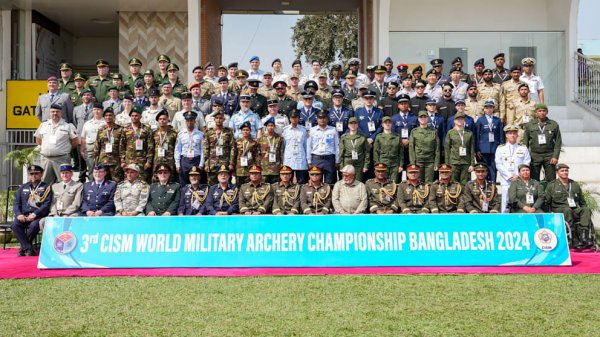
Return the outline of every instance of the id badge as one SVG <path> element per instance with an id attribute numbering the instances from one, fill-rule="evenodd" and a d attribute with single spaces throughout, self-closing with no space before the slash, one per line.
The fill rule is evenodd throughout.
<path id="1" fill-rule="evenodd" d="M 374 132 L 376 130 L 375 125 L 375 123 L 371 121 L 369 122 L 368 123 L 368 131 L 370 132 Z"/>
<path id="2" fill-rule="evenodd" d="M 223 150 L 222 146 L 217 146 L 216 149 L 216 155 L 218 156 L 222 156 L 223 154 Z"/>
<path id="3" fill-rule="evenodd" d="M 158 157 L 165 157 L 165 152 L 166 152 L 164 148 L 163 149 L 162 147 L 158 149 Z"/>
<path id="4" fill-rule="evenodd" d="M 343 131 L 343 123 L 339 121 L 337 122 L 336 123 L 336 131 L 341 132 Z"/>
<path id="5" fill-rule="evenodd" d="M 532 194 L 531 193 L 527 193 L 526 196 L 526 203 L 529 204 L 533 204 L 534 202 L 534 198 Z"/>
<path id="6" fill-rule="evenodd" d="M 243 167 L 247 167 L 248 165 L 248 157 L 244 156 L 240 157 L 240 165 Z"/>
<path id="7" fill-rule="evenodd" d="M 276 161 L 276 154 L 274 153 L 269 153 L 269 162 L 271 163 L 275 163 Z"/>
<path id="8" fill-rule="evenodd" d="M 62 201 L 61 200 L 57 200 L 56 207 L 58 211 L 62 211 L 64 209 L 64 205 Z"/>
<path id="9" fill-rule="evenodd" d="M 308 120 L 305 122 L 305 128 L 310 129 L 312 126 L 311 122 Z"/>
<path id="10" fill-rule="evenodd" d="M 55 144 L 57 143 L 57 139 L 56 135 L 48 135 L 46 140 L 48 144 Z"/>
<path id="11" fill-rule="evenodd" d="M 299 146 L 296 144 L 295 143 L 292 147 L 293 154 L 296 155 L 299 153 Z"/>
<path id="12" fill-rule="evenodd" d="M 508 169 L 508 170 L 512 172 L 513 171 L 515 171 L 515 164 L 516 163 L 512 162 L 510 164 L 509 162 Z"/>
<path id="13" fill-rule="evenodd" d="M 107 143 L 106 145 L 105 143 L 105 153 L 112 153 L 113 149 L 113 147 L 111 143 Z"/>
<path id="14" fill-rule="evenodd" d="M 461 146 L 460 148 L 459 146 L 459 156 L 463 157 L 466 156 L 467 156 L 467 150 L 466 148 Z"/>
<path id="15" fill-rule="evenodd" d="M 495 141 L 494 134 L 490 132 L 489 134 L 488 132 L 488 140 L 491 144 L 492 143 Z"/>
<path id="16" fill-rule="evenodd" d="M 539 145 L 543 145 L 546 144 L 546 139 L 545 134 L 542 134 L 538 135 L 538 143 Z"/>
<path id="17" fill-rule="evenodd" d="M 136 151 L 140 151 L 143 150 L 143 140 L 139 139 L 138 138 L 135 142 L 135 145 Z"/>
<path id="18" fill-rule="evenodd" d="M 218 138 L 217 145 L 222 146 L 223 144 L 223 139 L 222 138 Z"/>
<path id="19" fill-rule="evenodd" d="M 482 204 L 482 211 L 487 212 L 489 211 L 489 205 L 488 201 L 484 201 Z"/>
<path id="20" fill-rule="evenodd" d="M 523 123 L 529 123 L 530 119 L 529 115 L 527 114 L 526 113 L 523 117 Z"/>
<path id="21" fill-rule="evenodd" d="M 402 128 L 401 131 L 401 138 L 409 138 L 409 132 L 408 132 L 409 130 L 405 128 Z"/>
<path id="22" fill-rule="evenodd" d="M 319 145 L 319 149 L 320 151 L 324 151 L 326 148 L 326 143 L 322 142 L 320 142 Z"/>
<path id="23" fill-rule="evenodd" d="M 359 158 L 358 156 L 358 152 L 353 150 L 351 154 L 352 156 L 352 160 L 358 160 Z"/>
<path id="24" fill-rule="evenodd" d="M 567 199 L 569 206 L 570 207 L 577 207 L 576 203 L 574 199 L 575 198 L 569 197 Z"/>
<path id="25" fill-rule="evenodd" d="M 190 146 L 188 149 L 187 154 L 188 158 L 193 158 L 194 156 L 194 151 L 193 147 Z"/>
<path id="26" fill-rule="evenodd" d="M 191 205 L 194 210 L 195 208 L 195 210 L 199 209 L 200 205 L 201 204 L 197 201 L 199 200 L 194 200 Z"/>
<path id="27" fill-rule="evenodd" d="M 249 161 L 250 160 L 252 159 L 252 153 L 250 152 L 249 151 L 246 155 Z"/>

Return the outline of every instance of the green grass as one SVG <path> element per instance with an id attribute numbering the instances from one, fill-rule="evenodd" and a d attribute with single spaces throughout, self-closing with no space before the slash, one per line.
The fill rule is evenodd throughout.
<path id="1" fill-rule="evenodd" d="M 2 301 L 0 305 L 0 336 L 466 336 L 470 337 L 501 336 L 600 336 L 598 320 L 598 302 L 600 291 L 600 277 L 591 275 L 447 275 L 443 276 L 326 276 L 231 278 L 82 278 L 6 280 L 0 282 Z"/>

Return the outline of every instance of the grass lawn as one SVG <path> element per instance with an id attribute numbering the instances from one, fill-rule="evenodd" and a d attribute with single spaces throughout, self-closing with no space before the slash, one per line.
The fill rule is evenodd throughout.
<path id="1" fill-rule="evenodd" d="M 0 336 L 466 336 L 470 337 L 499 336 L 600 336 L 598 301 L 600 297 L 600 276 L 580 275 L 446 275 L 442 276 L 324 276 L 233 278 L 81 278 L 14 280 L 0 281 L 3 301 L 0 305 Z"/>

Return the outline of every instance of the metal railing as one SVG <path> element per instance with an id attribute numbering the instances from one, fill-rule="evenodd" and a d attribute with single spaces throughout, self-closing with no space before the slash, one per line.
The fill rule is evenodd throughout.
<path id="1" fill-rule="evenodd" d="M 599 62 L 575 51 L 574 56 L 574 62 L 576 78 L 575 83 L 575 101 L 600 114 L 600 62 Z"/>

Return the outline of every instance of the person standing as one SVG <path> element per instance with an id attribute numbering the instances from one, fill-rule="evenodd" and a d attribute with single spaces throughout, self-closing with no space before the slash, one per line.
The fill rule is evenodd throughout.
<path id="1" fill-rule="evenodd" d="M 403 168 L 403 160 L 404 158 L 403 149 L 400 136 L 392 131 L 392 122 L 391 117 L 385 116 L 383 119 L 383 133 L 378 134 L 373 145 L 373 163 L 383 163 L 387 165 L 387 176 L 397 184 Z"/>
<path id="2" fill-rule="evenodd" d="M 181 186 L 189 185 L 188 173 L 194 166 L 204 167 L 204 160 L 203 143 L 204 133 L 196 128 L 197 113 L 193 111 L 189 111 L 184 114 L 186 129 L 180 130 L 177 136 L 174 153 L 176 170 L 179 175 L 179 182 Z"/>
<path id="3" fill-rule="evenodd" d="M 233 157 L 236 161 L 235 170 L 236 168 L 236 185 L 241 187 L 245 183 L 249 181 L 249 168 L 256 163 L 258 155 L 258 143 L 251 137 L 251 127 L 250 122 L 244 122 L 240 128 L 242 133 L 241 138 L 237 139 L 233 148 Z"/>
<path id="4" fill-rule="evenodd" d="M 522 67 L 523 73 L 520 78 L 520 81 L 528 84 L 530 91 L 530 95 L 531 99 L 537 103 L 545 104 L 544 90 L 544 86 L 541 77 L 540 77 L 532 72 L 536 62 L 535 58 L 527 57 L 522 60 Z"/>
<path id="5" fill-rule="evenodd" d="M 103 59 L 99 59 L 96 61 L 97 75 L 89 78 L 88 83 L 89 87 L 93 89 L 95 93 L 96 102 L 102 103 L 106 98 L 108 89 L 112 84 L 112 80 L 109 75 L 109 63 Z"/>
<path id="6" fill-rule="evenodd" d="M 418 117 L 419 127 L 412 130 L 409 140 L 409 160 L 411 165 L 416 165 L 420 167 L 420 180 L 426 183 L 432 183 L 434 179 L 434 171 L 437 171 L 440 161 L 440 140 L 435 129 L 431 128 L 428 123 L 429 122 L 428 113 L 425 111 L 420 111 Z"/>
<path id="7" fill-rule="evenodd" d="M 255 139 L 259 138 L 262 134 L 262 126 L 260 122 L 260 117 L 250 109 L 251 96 L 245 94 L 239 95 L 240 110 L 231 117 L 229 126 L 234 132 L 235 139 L 239 139 L 242 135 L 242 130 L 241 125 L 247 122 L 251 129 L 250 135 Z"/>
<path id="8" fill-rule="evenodd" d="M 50 76 L 47 80 L 48 93 L 39 95 L 35 110 L 36 116 L 41 122 L 45 122 L 51 118 L 51 110 L 53 106 L 61 110 L 61 117 L 66 123 L 74 123 L 73 112 L 73 105 L 68 94 L 59 91 L 57 78 L 54 76 Z"/>
<path id="9" fill-rule="evenodd" d="M 87 170 L 87 175 L 91 181 L 91 177 L 92 170 L 95 165 L 95 152 L 94 154 L 95 147 L 98 137 L 99 131 L 104 128 L 105 124 L 102 107 L 99 103 L 94 103 L 94 106 L 92 110 L 92 118 L 85 122 L 82 126 L 80 136 L 80 156 L 85 159 Z M 86 172 L 85 170 L 80 170 L 80 181 L 85 182 Z"/>
<path id="10" fill-rule="evenodd" d="M 484 116 L 477 119 L 476 124 L 475 142 L 476 144 L 477 158 L 488 166 L 489 181 L 496 182 L 496 171 L 495 158 L 497 147 L 504 142 L 504 134 L 502 131 L 502 123 L 500 119 L 493 115 L 494 111 L 495 101 L 489 100 L 484 103 Z"/>
<path id="11" fill-rule="evenodd" d="M 275 132 L 275 119 L 271 117 L 264 122 L 264 125 L 266 130 L 262 136 L 258 141 L 258 156 L 257 161 L 259 166 L 262 169 L 263 181 L 269 184 L 276 183 L 279 179 L 279 170 L 283 160 L 283 151 L 284 147 L 282 138 L 277 134 Z"/>
<path id="12" fill-rule="evenodd" d="M 338 133 L 339 138 L 348 131 L 348 122 L 349 118 L 353 116 L 353 112 L 349 109 L 343 106 L 344 95 L 343 91 L 339 89 L 335 89 L 332 93 L 332 98 L 333 106 L 328 110 L 329 116 L 329 125 L 335 128 Z"/>
<path id="13" fill-rule="evenodd" d="M 519 178 L 519 174 L 518 167 L 524 164 L 526 165 L 530 165 L 531 160 L 529 152 L 527 148 L 517 142 L 518 127 L 514 125 L 507 125 L 504 130 L 506 137 L 506 143 L 497 147 L 495 155 L 495 166 L 497 169 L 500 176 L 502 199 L 501 211 L 504 213 L 508 213 L 508 193 L 510 185 Z"/>
<path id="14" fill-rule="evenodd" d="M 120 139 L 119 149 L 121 168 L 124 168 L 128 165 L 133 163 L 140 167 L 140 178 L 147 182 L 151 182 L 151 173 L 147 172 L 152 168 L 152 161 L 154 154 L 154 145 L 152 137 L 152 132 L 150 127 L 141 123 L 141 111 L 135 107 L 129 114 L 131 120 L 130 124 L 123 128 Z"/>
<path id="15" fill-rule="evenodd" d="M 156 115 L 157 128 L 152 135 L 152 139 L 154 146 L 154 153 L 152 162 L 153 166 L 151 172 L 155 172 L 158 165 L 161 164 L 166 164 L 175 169 L 175 149 L 177 141 L 177 133 L 172 127 L 168 125 L 169 120 L 168 113 L 164 108 Z M 154 176 L 152 180 L 156 180 Z"/>
<path id="16" fill-rule="evenodd" d="M 229 128 L 224 126 L 225 115 L 222 110 L 217 110 L 214 116 L 215 127 L 207 130 L 204 136 L 202 149 L 204 153 L 205 165 L 202 169 L 206 170 L 208 186 L 212 186 L 218 183 L 217 177 L 219 168 L 223 165 L 229 169 L 227 170 L 233 170 L 235 157 L 233 151 L 235 143 L 233 131 Z"/>
<path id="17" fill-rule="evenodd" d="M 367 208 L 368 204 L 368 198 L 365 185 L 361 182 L 355 179 L 355 171 L 353 165 L 347 165 L 341 169 L 342 176 L 342 180 L 335 183 L 332 193 L 332 202 L 335 214 L 363 214 Z"/>
<path id="18" fill-rule="evenodd" d="M 456 113 L 454 121 L 454 128 L 449 131 L 448 132 L 445 139 L 445 162 L 453 166 L 453 180 L 460 182 L 462 184 L 466 184 L 470 179 L 470 174 L 473 170 L 473 166 L 476 162 L 475 153 L 475 144 L 474 135 L 464 127 L 465 122 L 464 113 Z"/>
<path id="19" fill-rule="evenodd" d="M 337 170 L 339 167 L 339 140 L 337 131 L 332 127 L 328 125 L 328 114 L 324 111 L 320 111 L 317 116 L 317 125 L 310 130 L 309 136 L 307 141 L 308 161 L 308 165 L 316 166 L 320 168 L 320 173 L 324 173 L 324 180 L 326 184 L 334 184 L 337 179 Z"/>
<path id="20" fill-rule="evenodd" d="M 290 112 L 290 125 L 286 126 L 283 131 L 282 136 L 284 142 L 283 165 L 291 167 L 294 171 L 293 174 L 297 184 L 301 185 L 308 182 L 308 163 L 307 158 L 310 154 L 307 150 L 307 131 L 303 126 L 299 124 L 299 112 L 295 109 Z"/>
<path id="21" fill-rule="evenodd" d="M 366 137 L 358 132 L 358 120 L 354 117 L 350 117 L 348 121 L 348 132 L 342 135 L 340 139 L 339 148 L 340 167 L 344 167 L 351 164 L 355 170 L 355 178 L 359 181 L 363 182 L 363 174 L 367 171 L 371 161 L 370 150 Z"/>
<path id="22" fill-rule="evenodd" d="M 539 181 L 542 167 L 544 171 L 544 181 L 550 182 L 556 179 L 556 165 L 558 162 L 562 145 L 562 138 L 559 125 L 556 121 L 547 118 L 548 112 L 548 107 L 544 104 L 538 104 L 535 106 L 537 119 L 526 124 L 523 139 L 523 144 L 528 147 L 531 155 L 531 160 L 532 178 Z"/>
<path id="23" fill-rule="evenodd" d="M 118 183 L 123 179 L 122 168 L 120 162 L 121 158 L 120 153 L 120 139 L 123 132 L 123 128 L 115 123 L 115 116 L 113 110 L 109 108 L 103 112 L 103 117 L 106 123 L 104 127 L 99 129 L 95 144 L 94 145 L 94 161 L 95 165 L 90 168 L 90 173 L 97 164 L 101 164 L 106 168 L 107 174 L 107 179 L 112 180 Z"/>

